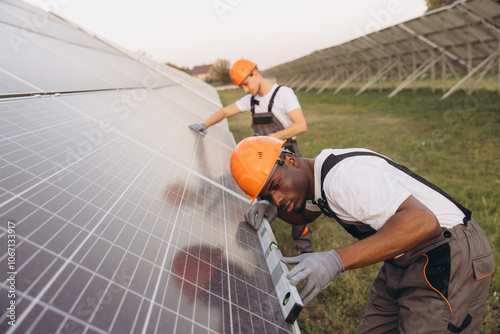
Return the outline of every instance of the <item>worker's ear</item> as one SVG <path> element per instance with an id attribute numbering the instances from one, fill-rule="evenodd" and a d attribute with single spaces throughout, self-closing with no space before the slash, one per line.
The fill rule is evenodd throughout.
<path id="1" fill-rule="evenodd" d="M 284 159 L 286 164 L 290 166 L 297 167 L 298 165 L 298 161 L 296 157 L 294 155 L 290 154 L 285 154 Z"/>

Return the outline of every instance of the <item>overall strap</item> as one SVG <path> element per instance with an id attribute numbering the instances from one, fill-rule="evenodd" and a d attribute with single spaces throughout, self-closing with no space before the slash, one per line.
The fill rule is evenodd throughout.
<path id="1" fill-rule="evenodd" d="M 278 86 L 273 93 L 269 102 L 268 107 L 268 112 L 272 112 L 272 109 L 274 102 L 275 97 L 277 93 L 281 86 Z"/>
<path id="2" fill-rule="evenodd" d="M 278 86 L 273 93 L 269 102 L 268 107 L 268 112 L 271 112 L 274 103 L 274 99 L 278 91 L 281 86 Z M 253 95 L 251 98 L 251 106 L 250 110 L 253 115 L 255 112 L 255 105 L 259 105 L 260 101 L 255 99 L 255 98 Z"/>
<path id="3" fill-rule="evenodd" d="M 457 202 L 449 195 L 438 187 L 412 171 L 406 167 L 396 163 L 392 160 L 380 155 L 373 152 L 359 152 L 353 152 L 337 155 L 332 154 L 328 156 L 324 163 L 322 167 L 321 174 L 321 193 L 323 200 L 327 206 L 326 197 L 323 188 L 323 183 L 326 176 L 330 170 L 332 168 L 338 163 L 343 160 L 350 157 L 357 156 L 371 156 L 378 157 L 383 159 L 392 166 L 398 169 L 434 190 L 449 200 L 457 206 L 464 214 L 463 222 L 466 226 L 471 217 L 472 214 L 470 210 L 466 208 Z"/>
<path id="4" fill-rule="evenodd" d="M 321 198 L 316 201 L 313 200 L 312 202 L 319 207 L 323 214 L 327 215 L 328 217 L 333 218 L 350 234 L 354 237 L 358 239 L 363 239 L 372 235 L 376 233 L 376 231 L 368 225 L 362 232 L 357 226 L 353 225 L 343 222 L 329 206 L 327 200 L 324 190 L 323 184 L 325 178 L 328 173 L 336 164 L 343 159 L 336 159 L 340 156 L 331 155 L 327 157 L 327 158 L 323 164 L 321 172 Z"/>
<path id="5" fill-rule="evenodd" d="M 376 230 L 367 225 L 362 229 L 355 225 L 343 222 L 329 206 L 327 202 L 326 197 L 322 189 L 322 198 L 320 198 L 316 201 L 312 201 L 312 203 L 318 206 L 322 212 L 322 213 L 326 215 L 330 218 L 334 218 L 346 231 L 354 237 L 358 239 L 363 239 L 372 235 L 376 233 Z"/>
<path id="6" fill-rule="evenodd" d="M 253 115 L 255 112 L 255 105 L 259 105 L 259 101 L 257 99 L 256 101 L 253 95 L 251 98 L 251 106 L 250 110 Z"/>

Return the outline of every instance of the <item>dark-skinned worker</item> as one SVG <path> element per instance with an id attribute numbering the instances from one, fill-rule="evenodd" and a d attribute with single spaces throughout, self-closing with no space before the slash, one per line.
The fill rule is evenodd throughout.
<path id="1" fill-rule="evenodd" d="M 345 271 L 384 261 L 372 286 L 364 317 L 357 333 L 479 333 L 494 265 L 492 250 L 484 234 L 468 210 L 440 189 L 408 169 L 381 155 L 366 149 L 325 149 L 314 159 L 297 157 L 283 147 L 283 141 L 268 137 L 249 137 L 240 142 L 231 154 L 230 167 L 234 179 L 252 201 L 257 197 L 261 200 L 244 214 L 247 222 L 257 230 L 264 216 L 271 220 L 277 216 L 291 224 L 310 223 L 323 213 L 334 219 L 358 240 L 351 244 L 325 252 L 309 253 L 281 260 L 285 263 L 294 266 L 286 276 L 294 286 L 302 281 L 307 280 L 300 292 L 304 305 L 308 303 Z"/>
<path id="2" fill-rule="evenodd" d="M 252 114 L 252 127 L 256 134 L 286 140 L 285 146 L 297 156 L 300 156 L 299 148 L 297 143 L 296 136 L 307 131 L 307 125 L 299 101 L 291 88 L 270 83 L 260 74 L 257 64 L 245 59 L 240 59 L 233 64 L 230 71 L 230 76 L 234 84 L 242 88 L 247 95 L 235 102 L 217 111 L 202 123 L 189 125 L 191 129 L 205 135 L 208 128 L 224 119 L 249 110 Z M 292 237 L 298 251 L 302 253 L 313 252 L 313 247 L 311 239 L 312 235 L 311 228 L 307 224 L 300 226 L 292 226 Z"/>

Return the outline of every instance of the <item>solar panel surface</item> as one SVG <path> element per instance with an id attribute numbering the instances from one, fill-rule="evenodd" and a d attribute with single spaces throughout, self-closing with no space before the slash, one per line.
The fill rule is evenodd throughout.
<path id="1" fill-rule="evenodd" d="M 235 143 L 226 123 L 213 127 L 205 138 L 190 131 L 188 125 L 202 120 L 221 106 L 215 90 L 183 73 L 105 43 L 62 19 L 21 2 L 0 0 L 0 246 L 0 315 L 0 332 L 8 333 L 294 333 L 298 328 L 285 322 L 257 235 L 241 218 L 248 204 L 229 173 L 228 161 Z"/>

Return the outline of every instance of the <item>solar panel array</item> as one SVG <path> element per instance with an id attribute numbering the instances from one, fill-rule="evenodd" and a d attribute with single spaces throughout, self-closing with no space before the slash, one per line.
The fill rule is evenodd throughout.
<path id="1" fill-rule="evenodd" d="M 356 80 L 363 83 L 358 89 L 359 94 L 384 79 L 395 82 L 391 97 L 424 75 L 432 77 L 432 88 L 435 89 L 435 79 L 438 75 L 444 78 L 442 86 L 445 98 L 460 88 L 466 89 L 467 93 L 471 94 L 487 73 L 500 73 L 500 3 L 496 0 L 458 0 L 452 5 L 427 13 L 421 17 L 363 36 L 342 44 L 318 51 L 290 62 L 279 65 L 262 72 L 265 76 L 275 78 L 282 84 L 308 91 L 314 88 L 320 92 L 332 86 L 338 92 Z M 454 76 L 458 82 L 449 89 L 446 85 L 447 76 Z M 467 80 L 474 75 L 480 79 L 466 85 Z M 497 88 L 500 94 L 500 77 Z"/>
<path id="2" fill-rule="evenodd" d="M 115 46 L 54 15 L 16 0 L 0 0 L 0 273 L 0 333 L 294 333 L 298 327 L 285 322 L 256 232 L 241 220 L 249 203 L 230 176 L 228 162 L 235 143 L 226 121 L 211 128 L 205 137 L 190 131 L 187 125 L 201 121 L 222 106 L 213 88 L 181 72 Z"/>

